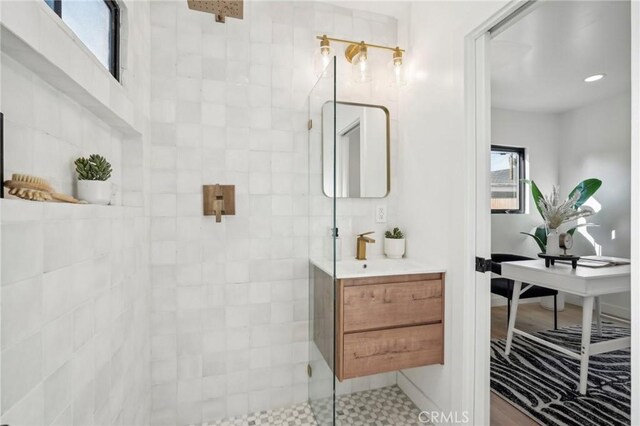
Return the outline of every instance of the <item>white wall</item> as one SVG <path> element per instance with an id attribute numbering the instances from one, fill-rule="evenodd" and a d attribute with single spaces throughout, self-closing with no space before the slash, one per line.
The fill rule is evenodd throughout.
<path id="1" fill-rule="evenodd" d="M 527 163 L 526 165 L 528 178 L 534 180 L 540 189 L 544 192 L 549 192 L 552 186 L 558 184 L 559 148 L 561 144 L 560 133 L 560 121 L 556 114 L 531 113 L 492 108 L 492 144 L 526 148 Z M 526 186 L 527 214 L 492 214 L 491 218 L 492 244 L 492 253 L 510 253 L 533 257 L 540 251 L 534 240 L 530 237 L 520 234 L 520 232 L 529 232 L 542 223 L 542 218 L 531 200 L 530 188 Z"/>
<path id="2" fill-rule="evenodd" d="M 6 169 L 47 177 L 61 190 L 71 191 L 74 173 L 70 163 L 76 155 L 97 152 L 109 155 L 115 168 L 114 181 L 124 184 L 121 199 L 130 207 L 114 206 L 108 207 L 31 202 L 12 199 L 0 200 L 2 261 L 1 312 L 1 423 L 30 425 L 149 424 L 150 397 L 150 306 L 148 223 L 144 208 L 145 174 L 143 168 L 148 121 L 149 71 L 149 7 L 147 2 L 120 2 L 128 35 L 121 44 L 124 57 L 122 83 L 116 82 L 50 9 L 41 1 L 2 2 L 2 110 L 5 115 Z"/>
<path id="3" fill-rule="evenodd" d="M 424 408 L 463 412 L 472 410 L 473 382 L 473 354 L 462 349 L 464 336 L 474 336 L 475 330 L 466 330 L 465 325 L 473 314 L 473 306 L 466 306 L 467 295 L 474 290 L 474 282 L 464 282 L 464 271 L 470 260 L 463 251 L 465 216 L 476 206 L 466 204 L 466 172 L 467 157 L 465 135 L 464 56 L 464 37 L 500 8 L 506 2 L 417 2 L 411 4 L 410 18 L 405 28 L 400 22 L 401 34 L 408 33 L 408 48 L 412 55 L 414 80 L 401 95 L 401 118 L 407 125 L 402 128 L 399 146 L 399 156 L 402 167 L 398 171 L 397 187 L 401 189 L 398 204 L 401 225 L 407 227 L 407 256 L 421 261 L 445 266 L 447 270 L 445 297 L 445 362 L 443 366 L 432 366 L 405 371 L 398 379 L 402 387 Z"/>
<path id="4" fill-rule="evenodd" d="M 591 206 L 601 209 L 598 213 L 587 220 L 600 226 L 586 230 L 600 248 L 603 256 L 630 257 L 630 144 L 630 94 L 623 94 L 561 114 L 561 143 L 559 153 L 563 163 L 559 171 L 560 184 L 564 192 L 569 191 L 581 180 L 592 177 L 601 179 L 603 184 L 593 198 L 598 203 Z M 576 251 L 595 254 L 595 247 L 583 235 L 576 237 Z M 612 239 L 612 231 L 616 231 L 616 238 Z"/>
<path id="5" fill-rule="evenodd" d="M 601 210 L 594 216 L 586 220 L 600 226 L 581 230 L 580 234 L 576 233 L 574 252 L 595 254 L 594 242 L 599 247 L 602 255 L 630 258 L 630 196 L 631 192 L 630 137 L 631 125 L 629 120 L 631 103 L 629 94 L 621 94 L 578 109 L 569 111 L 560 115 L 561 142 L 559 153 L 562 165 L 559 171 L 559 182 L 564 194 L 570 190 L 581 180 L 592 177 L 601 179 L 603 184 L 593 198 L 601 206 Z M 603 297 L 603 311 L 628 318 L 630 314 L 629 297 L 628 293 Z M 616 238 L 612 239 L 612 231 L 615 231 Z"/>

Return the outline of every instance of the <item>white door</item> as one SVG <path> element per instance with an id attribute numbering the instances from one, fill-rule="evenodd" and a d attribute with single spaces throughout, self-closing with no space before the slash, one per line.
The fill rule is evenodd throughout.
<path id="1" fill-rule="evenodd" d="M 534 3 L 526 0 L 516 0 L 506 6 L 466 37 L 466 70 L 465 74 L 467 119 L 467 147 L 469 155 L 467 183 L 469 205 L 474 206 L 466 222 L 469 233 L 466 243 L 468 251 L 474 251 L 473 256 L 489 259 L 491 250 L 490 179 L 491 99 L 489 58 L 490 52 L 490 30 L 500 26 L 508 26 L 515 16 Z M 466 275 L 470 285 L 468 294 L 475 298 L 475 303 L 467 304 L 473 311 L 465 320 L 465 333 L 474 330 L 473 340 L 466 334 L 465 339 L 471 348 L 472 340 L 475 352 L 474 363 L 463 367 L 473 369 L 474 390 L 472 423 L 476 425 L 488 425 L 490 410 L 490 273 L 475 272 L 470 262 Z M 640 121 L 640 40 L 640 1 L 631 1 L 632 54 L 632 113 L 631 168 L 632 172 L 631 253 L 632 264 L 631 287 L 631 327 L 639 326 L 640 308 Z M 631 369 L 632 375 L 631 410 L 631 424 L 640 425 L 640 333 L 632 333 Z M 465 297 L 465 305 L 469 302 Z"/>
<path id="2" fill-rule="evenodd" d="M 475 142 L 475 194 L 476 216 L 475 221 L 476 231 L 475 250 L 477 258 L 486 260 L 491 258 L 491 221 L 490 188 L 491 103 L 490 70 L 489 52 L 491 35 L 487 32 L 475 40 L 475 54 L 476 58 L 475 77 L 475 112 L 475 127 L 476 131 Z M 490 363 L 490 343 L 491 273 L 476 271 L 475 297 L 476 301 L 475 320 L 476 325 L 475 340 L 475 346 L 476 354 L 483 354 L 477 358 L 487 360 L 475 365 L 475 396 L 474 411 L 478 419 L 486 420 L 480 424 L 488 424 L 490 400 L 489 385 Z"/>

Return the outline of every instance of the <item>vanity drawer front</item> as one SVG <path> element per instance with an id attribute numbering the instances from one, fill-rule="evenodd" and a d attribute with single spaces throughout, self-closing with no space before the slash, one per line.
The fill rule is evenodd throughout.
<path id="1" fill-rule="evenodd" d="M 438 322 L 442 320 L 442 280 L 431 280 L 429 281 L 419 281 L 343 287 L 343 332 L 351 332 Z"/>
<path id="2" fill-rule="evenodd" d="M 354 378 L 373 374 L 433 364 L 443 364 L 443 327 L 441 323 L 426 325 L 348 334 L 344 334 L 343 367 L 342 379 Z"/>

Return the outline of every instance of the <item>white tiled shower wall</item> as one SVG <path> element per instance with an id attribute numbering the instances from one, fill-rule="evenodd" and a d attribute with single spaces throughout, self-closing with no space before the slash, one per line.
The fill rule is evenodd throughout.
<path id="1" fill-rule="evenodd" d="M 75 155 L 98 151 L 109 155 L 125 188 L 122 199 L 126 207 L 40 205 L 21 201 L 0 201 L 2 253 L 2 422 L 47 424 L 57 420 L 62 423 L 183 424 L 304 401 L 307 393 L 307 254 L 309 230 L 318 235 L 329 231 L 308 222 L 306 97 L 314 82 L 310 56 L 317 46 L 317 33 L 394 45 L 396 37 L 396 21 L 387 17 L 314 2 L 246 3 L 245 20 L 216 24 L 210 15 L 188 11 L 184 2 L 123 2 L 122 89 L 95 70 L 69 31 L 62 31 L 57 19 L 39 0 L 2 3 L 2 23 L 132 126 L 139 135 L 124 137 L 39 78 L 36 71 L 3 56 L 1 98 L 14 100 L 24 92 L 34 108 L 22 110 L 24 103 L 2 104 L 7 122 L 8 170 L 45 175 L 64 191 L 72 191 L 71 161 Z M 347 255 L 353 254 L 354 233 L 387 228 L 373 221 L 374 205 L 387 204 L 390 222 L 396 215 L 389 200 L 340 200 L 339 221 Z M 201 216 L 201 186 L 204 182 L 236 184 L 237 216 L 224 218 L 222 225 Z M 392 117 L 392 153 L 396 153 L 396 92 L 379 87 L 355 87 L 342 83 L 338 99 L 387 105 Z M 344 383 L 343 391 L 366 389 L 396 379 L 391 375 Z M 150 319 L 147 255 L 151 255 L 152 310 Z M 38 115 L 61 104 L 51 118 Z M 370 248 L 372 254 L 382 254 L 381 242 Z M 344 82 L 349 74 L 343 67 L 339 73 Z M 149 388 L 153 414 L 149 422 Z"/>
<path id="2" fill-rule="evenodd" d="M 61 190 L 71 192 L 72 170 L 70 163 L 75 155 L 97 152 L 108 154 L 115 168 L 115 180 L 125 176 L 136 176 L 138 180 L 125 193 L 128 207 L 81 206 L 8 200 L 0 201 L 1 278 L 0 409 L 2 423 L 31 425 L 148 424 L 150 401 L 150 306 L 148 215 L 143 206 L 145 187 L 144 146 L 148 132 L 149 66 L 149 5 L 145 2 L 121 2 L 126 33 L 121 46 L 125 59 L 120 87 L 95 61 L 42 1 L 11 1 L 1 3 L 1 19 L 3 35 L 10 32 L 27 46 L 25 51 L 2 52 L 0 98 L 5 116 L 6 167 L 10 171 L 45 176 Z M 122 137 L 101 117 L 95 116 L 63 90 L 40 79 L 44 70 L 24 59 L 35 56 L 51 64 L 80 90 L 86 90 L 112 114 L 124 114 L 137 136 Z M 12 55 L 22 58 L 19 64 Z"/>
<path id="3" fill-rule="evenodd" d="M 2 104 L 5 120 L 5 151 L 6 177 L 15 172 L 43 177 L 59 192 L 74 194 L 75 189 L 74 168 L 74 159 L 96 153 L 104 156 L 112 165 L 113 171 L 111 180 L 116 185 L 120 186 L 122 182 L 122 151 L 123 135 L 51 85 L 47 84 L 36 74 L 4 53 L 1 58 L 3 95 Z"/>
<path id="4" fill-rule="evenodd" d="M 47 203 L 31 203 L 19 200 L 3 200 L 2 205 L 2 360 L 2 422 L 8 424 L 48 425 L 53 424 L 143 424 L 148 417 L 148 386 L 149 323 L 146 221 L 141 208 L 123 207 L 81 206 Z"/>
<path id="5" fill-rule="evenodd" d="M 319 33 L 395 45 L 397 23 L 391 18 L 315 2 L 245 2 L 245 20 L 228 19 L 225 25 L 215 23 L 211 15 L 188 10 L 184 1 L 162 1 L 151 5 L 151 132 L 152 136 L 151 159 L 152 367 L 152 424 L 188 424 L 301 402 L 307 399 L 308 321 L 308 231 L 328 234 L 330 230 L 308 223 L 309 209 L 306 98 L 316 80 L 310 64 Z M 382 231 L 387 225 L 374 223 L 374 205 L 388 204 L 390 221 L 395 217 L 390 200 L 341 200 L 339 212 L 346 254 L 353 253 L 354 233 L 370 230 Z M 236 215 L 223 217 L 222 224 L 202 215 L 202 184 L 233 184 L 236 188 Z M 387 105 L 392 112 L 392 143 L 396 142 L 396 92 L 381 87 L 352 87 L 343 83 L 339 90 L 339 99 Z M 379 379 L 344 385 L 357 390 L 382 384 Z M 371 248 L 373 254 L 382 254 L 381 242 Z M 344 78 L 347 73 L 343 68 L 338 74 Z M 384 379 L 395 381 L 394 374 Z"/>

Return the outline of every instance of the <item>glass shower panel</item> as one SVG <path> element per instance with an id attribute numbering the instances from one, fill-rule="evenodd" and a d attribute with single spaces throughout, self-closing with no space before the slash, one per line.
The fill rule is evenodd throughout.
<path id="1" fill-rule="evenodd" d="M 332 179 L 335 186 L 335 130 L 336 62 L 334 56 L 308 96 L 309 129 L 308 137 L 309 159 L 309 180 L 308 185 L 309 213 L 309 302 L 309 334 L 308 399 L 318 425 L 327 426 L 335 424 L 335 376 L 333 372 L 335 348 L 335 263 L 336 259 L 335 228 L 336 228 L 335 197 L 327 197 L 323 192 L 323 160 L 333 174 Z M 328 107 L 333 109 L 330 119 L 334 124 L 328 123 L 333 137 L 333 148 L 323 150 L 323 109 Z"/>

